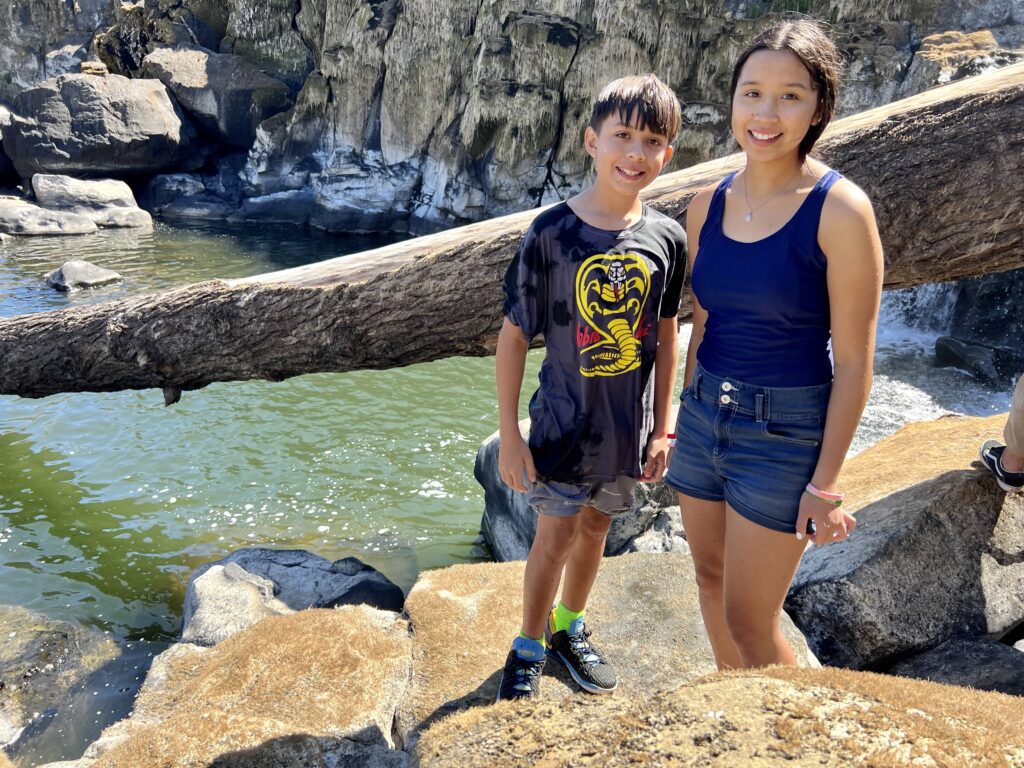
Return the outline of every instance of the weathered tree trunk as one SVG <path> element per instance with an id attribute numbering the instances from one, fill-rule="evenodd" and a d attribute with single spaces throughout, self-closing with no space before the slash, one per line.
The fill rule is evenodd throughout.
<path id="1" fill-rule="evenodd" d="M 63 391 L 104 391 L 161 387 L 169 403 L 183 390 L 196 389 L 215 381 L 285 378 L 305 373 L 391 367 L 456 355 L 492 353 L 500 322 L 501 280 L 523 231 L 537 212 L 529 211 L 318 264 L 239 280 L 211 281 L 159 294 L 62 311 L 0 319 L 0 394 L 40 397 Z M 886 288 L 941 281 L 1024 266 L 1024 68 L 1023 64 L 953 84 L 834 123 L 820 145 L 820 156 L 862 186 L 874 202 L 887 257 Z M 736 155 L 668 175 L 654 183 L 646 197 L 656 208 L 679 218 L 696 190 L 742 164 Z"/>

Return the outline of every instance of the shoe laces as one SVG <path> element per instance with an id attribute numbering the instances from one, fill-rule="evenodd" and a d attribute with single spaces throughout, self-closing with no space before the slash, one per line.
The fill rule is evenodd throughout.
<path id="1" fill-rule="evenodd" d="M 589 641 L 591 635 L 591 631 L 585 627 L 579 632 L 569 636 L 570 647 L 580 660 L 584 663 L 594 665 L 603 663 L 603 659 Z"/>
<path id="2" fill-rule="evenodd" d="M 520 680 L 525 680 L 534 678 L 540 675 L 542 671 L 544 662 L 543 658 L 536 661 L 527 660 L 517 656 L 517 664 L 515 670 L 516 677 Z"/>

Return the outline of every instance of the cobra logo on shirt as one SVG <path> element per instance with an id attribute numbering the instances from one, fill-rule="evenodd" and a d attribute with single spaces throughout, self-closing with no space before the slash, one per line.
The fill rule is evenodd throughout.
<path id="1" fill-rule="evenodd" d="M 577 270 L 575 290 L 577 308 L 584 321 L 577 328 L 577 342 L 580 358 L 580 373 L 585 376 L 613 376 L 629 372 L 639 367 L 641 362 L 639 333 L 643 307 L 650 292 L 651 276 L 646 262 L 636 254 L 597 254 L 586 259 Z"/>

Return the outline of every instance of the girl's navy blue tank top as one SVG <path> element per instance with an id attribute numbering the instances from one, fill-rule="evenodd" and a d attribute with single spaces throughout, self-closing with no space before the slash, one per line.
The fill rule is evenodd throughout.
<path id="1" fill-rule="evenodd" d="M 820 178 L 792 218 L 780 230 L 754 243 L 737 242 L 723 234 L 722 222 L 726 193 L 737 173 L 729 174 L 715 190 L 706 219 L 699 236 L 699 246 L 693 269 L 692 285 L 695 296 L 708 315 L 704 335 L 697 353 L 698 362 L 711 373 L 761 385 L 785 387 L 818 385 L 829 382 L 834 374 L 829 353 L 830 319 L 825 256 L 818 244 L 818 229 L 822 207 L 830 187 L 843 176 L 831 170 Z"/>

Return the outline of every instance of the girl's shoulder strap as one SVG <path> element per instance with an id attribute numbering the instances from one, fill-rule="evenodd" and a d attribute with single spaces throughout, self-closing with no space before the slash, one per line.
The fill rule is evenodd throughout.
<path id="1" fill-rule="evenodd" d="M 720 227 L 724 209 L 726 192 L 730 187 L 738 172 L 734 171 L 723 178 L 719 183 L 713 193 L 705 221 L 701 230 L 701 239 L 703 239 L 703 233 L 711 227 Z"/>

